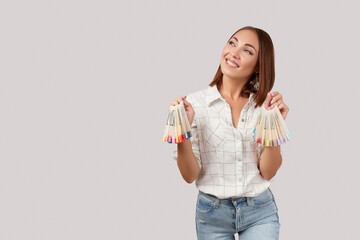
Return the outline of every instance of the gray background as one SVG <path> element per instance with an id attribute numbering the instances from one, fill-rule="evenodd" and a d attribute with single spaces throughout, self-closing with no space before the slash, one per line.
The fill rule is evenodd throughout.
<path id="1" fill-rule="evenodd" d="M 217 69 L 222 49 L 231 34 L 241 27 L 249 25 L 261 28 L 269 33 L 274 43 L 276 62 L 276 82 L 272 91 L 279 91 L 290 109 L 286 122 L 293 135 L 289 143 L 282 146 L 283 163 L 271 187 L 277 201 L 281 226 L 279 239 L 358 239 L 359 191 L 359 172 L 357 111 L 358 107 L 359 30 L 358 3 L 354 1 L 207 1 L 129 1 L 23 1 L 1 1 L 0 6 L 0 112 L 0 240 L 127 239 L 196 239 L 195 214 L 197 191 L 195 184 L 187 184 L 182 178 L 175 162 L 170 156 L 175 146 L 161 141 L 171 99 L 208 87 Z"/>

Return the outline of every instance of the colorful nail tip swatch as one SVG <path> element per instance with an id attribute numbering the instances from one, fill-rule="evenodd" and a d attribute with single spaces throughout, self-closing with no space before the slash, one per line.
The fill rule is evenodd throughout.
<path id="1" fill-rule="evenodd" d="M 253 130 L 255 142 L 265 146 L 277 146 L 288 142 L 291 137 L 290 131 L 287 127 L 283 118 L 277 106 L 270 110 L 267 110 L 264 105 L 261 110 L 260 114 L 256 123 L 256 125 Z"/>
<path id="2" fill-rule="evenodd" d="M 168 116 L 165 129 L 163 138 L 163 142 L 166 142 L 175 144 L 183 142 L 185 139 L 189 139 L 193 135 L 191 133 L 191 129 L 184 106 L 183 101 L 181 101 L 180 104 L 174 106 L 170 106 L 170 110 Z"/>

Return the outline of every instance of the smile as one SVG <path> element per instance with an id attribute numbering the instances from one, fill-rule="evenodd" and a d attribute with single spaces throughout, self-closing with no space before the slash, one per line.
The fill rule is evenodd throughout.
<path id="1" fill-rule="evenodd" d="M 234 68 L 238 68 L 239 66 L 235 63 L 227 59 L 225 59 L 227 64 L 228 65 Z"/>

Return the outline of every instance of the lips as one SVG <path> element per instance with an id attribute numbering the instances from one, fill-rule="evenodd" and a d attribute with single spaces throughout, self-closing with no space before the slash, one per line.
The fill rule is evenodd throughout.
<path id="1" fill-rule="evenodd" d="M 229 59 L 225 58 L 226 63 L 228 60 L 230 62 L 237 67 L 239 67 L 239 65 L 235 62 Z M 234 66 L 233 65 L 233 67 L 234 67 Z"/>

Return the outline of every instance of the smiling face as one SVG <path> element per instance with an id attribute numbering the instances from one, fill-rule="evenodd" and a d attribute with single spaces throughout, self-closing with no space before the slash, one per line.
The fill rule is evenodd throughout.
<path id="1" fill-rule="evenodd" d="M 255 71 L 258 72 L 258 70 L 256 67 L 258 59 L 259 51 L 259 41 L 256 33 L 250 30 L 242 30 L 238 32 L 228 41 L 223 49 L 221 57 L 221 70 L 224 76 L 224 77 L 236 80 L 240 80 L 245 81 L 249 80 Z"/>

